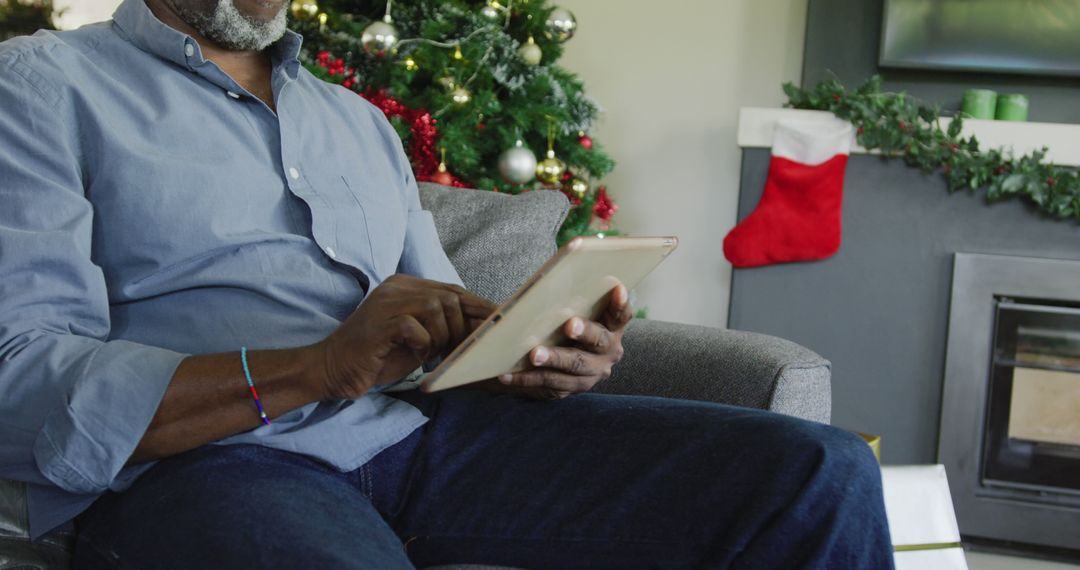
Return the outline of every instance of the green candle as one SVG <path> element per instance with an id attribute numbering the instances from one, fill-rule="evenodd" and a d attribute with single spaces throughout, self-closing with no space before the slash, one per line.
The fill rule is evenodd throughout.
<path id="1" fill-rule="evenodd" d="M 995 116 L 995 110 L 997 103 L 997 93 L 991 90 L 981 89 L 971 89 L 964 92 L 962 107 L 962 112 L 975 119 L 983 119 L 992 120 Z"/>
<path id="2" fill-rule="evenodd" d="M 1019 94 L 1009 94 L 998 97 L 996 107 L 996 119 L 1007 121 L 1027 121 L 1029 106 L 1029 101 L 1026 96 Z"/>

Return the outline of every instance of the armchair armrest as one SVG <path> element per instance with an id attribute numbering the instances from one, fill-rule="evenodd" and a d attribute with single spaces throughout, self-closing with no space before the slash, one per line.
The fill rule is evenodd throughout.
<path id="1" fill-rule="evenodd" d="M 615 367 L 611 378 L 597 385 L 594 390 L 601 393 L 644 395 L 706 401 L 768 410 L 828 424 L 831 414 L 831 363 L 812 351 L 793 342 L 761 334 L 649 320 L 634 320 L 624 336 L 625 358 Z"/>

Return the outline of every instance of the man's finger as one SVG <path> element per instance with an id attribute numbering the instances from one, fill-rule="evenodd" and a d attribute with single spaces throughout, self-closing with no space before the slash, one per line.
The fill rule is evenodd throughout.
<path id="1" fill-rule="evenodd" d="M 423 296 L 413 300 L 413 304 L 409 312 L 417 317 L 418 321 L 423 325 L 431 337 L 432 349 L 440 352 L 445 350 L 449 345 L 451 338 L 450 328 L 442 301 L 437 297 L 428 292 Z"/>
<path id="2" fill-rule="evenodd" d="M 600 321 L 609 331 L 617 332 L 623 329 L 633 318 L 633 311 L 629 301 L 629 295 L 625 285 L 619 284 L 612 290 L 606 310 L 601 314 Z"/>
<path id="3" fill-rule="evenodd" d="M 469 332 L 467 329 L 466 318 L 463 313 L 459 298 L 456 294 L 449 292 L 441 292 L 439 298 L 443 308 L 444 315 L 448 326 L 449 338 L 449 347 L 456 347 L 465 337 Z"/>
<path id="4" fill-rule="evenodd" d="M 603 325 L 597 322 L 584 320 L 577 317 L 569 319 L 564 327 L 565 334 L 580 345 L 597 354 L 602 354 L 608 351 L 615 339 L 614 334 Z"/>
<path id="5" fill-rule="evenodd" d="M 498 308 L 497 304 L 460 286 L 456 285 L 431 281 L 437 287 L 455 294 L 459 297 L 460 303 L 467 316 L 477 316 L 485 318 Z"/>
<path id="6" fill-rule="evenodd" d="M 461 286 L 437 281 L 424 279 L 402 274 L 394 274 L 391 278 L 396 286 L 412 289 L 434 288 L 453 293 L 457 295 L 464 314 L 468 318 L 486 318 L 499 306 L 493 302 L 469 291 Z"/>
<path id="7" fill-rule="evenodd" d="M 418 365 L 430 359 L 432 348 L 432 339 L 427 330 L 413 317 L 409 315 L 400 315 L 391 322 L 391 326 L 396 327 L 395 342 L 405 346 L 416 356 Z"/>
<path id="8" fill-rule="evenodd" d="M 585 392 L 592 388 L 597 379 L 593 378 L 568 374 L 560 371 L 545 369 L 534 369 L 500 376 L 499 381 L 504 384 L 529 388 L 546 388 L 558 391 L 573 393 Z"/>
<path id="9" fill-rule="evenodd" d="M 577 348 L 572 348 L 537 346 L 530 353 L 530 361 L 534 366 L 558 370 L 574 376 L 594 376 L 600 373 L 590 355 Z"/>

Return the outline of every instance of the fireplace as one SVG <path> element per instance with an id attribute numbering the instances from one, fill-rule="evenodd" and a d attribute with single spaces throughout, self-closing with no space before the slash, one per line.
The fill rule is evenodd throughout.
<path id="1" fill-rule="evenodd" d="M 1080 549 L 1080 262 L 1047 259 L 959 253 L 955 254 L 938 457 L 948 471 L 961 534 L 970 537 L 1066 549 Z"/>

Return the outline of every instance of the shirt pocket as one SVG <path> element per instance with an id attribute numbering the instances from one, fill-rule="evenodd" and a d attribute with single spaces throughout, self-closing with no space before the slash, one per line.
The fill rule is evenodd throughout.
<path id="1" fill-rule="evenodd" d="M 382 180 L 361 181 L 355 177 L 341 176 L 341 182 L 351 201 L 361 214 L 358 218 L 338 223 L 339 244 L 348 249 L 366 249 L 366 255 L 371 261 L 374 281 L 380 282 L 396 272 L 403 250 L 407 222 L 404 202 L 401 198 L 401 189 Z"/>

